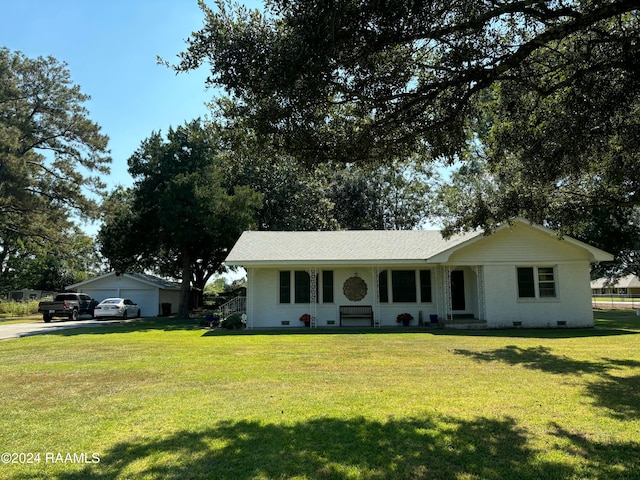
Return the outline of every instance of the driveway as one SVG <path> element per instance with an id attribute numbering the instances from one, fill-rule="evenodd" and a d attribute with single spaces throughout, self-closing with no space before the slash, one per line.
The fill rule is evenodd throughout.
<path id="1" fill-rule="evenodd" d="M 67 329 L 90 327 L 103 326 L 122 322 L 122 320 L 103 320 L 99 321 L 93 320 L 87 320 L 69 321 L 63 320 L 57 321 L 55 320 L 50 323 L 39 322 L 10 324 L 4 325 L 0 324 L 0 340 L 4 340 L 14 338 L 18 338 L 26 336 L 51 333 Z"/>

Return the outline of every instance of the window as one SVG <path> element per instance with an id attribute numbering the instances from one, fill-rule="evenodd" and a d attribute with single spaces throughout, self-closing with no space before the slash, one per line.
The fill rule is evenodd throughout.
<path id="1" fill-rule="evenodd" d="M 310 275 L 305 271 L 294 271 L 295 287 L 295 303 L 310 303 Z"/>
<path id="2" fill-rule="evenodd" d="M 322 271 L 322 299 L 323 303 L 333 303 L 334 299 L 333 273 L 334 271 Z"/>
<path id="3" fill-rule="evenodd" d="M 413 270 L 397 270 L 392 272 L 392 292 L 393 302 L 416 302 L 416 272 Z"/>
<path id="4" fill-rule="evenodd" d="M 379 273 L 379 301 L 382 303 L 389 303 L 388 286 L 388 271 L 384 270 Z"/>
<path id="5" fill-rule="evenodd" d="M 280 303 L 291 303 L 291 278 L 290 271 L 280 271 Z"/>
<path id="6" fill-rule="evenodd" d="M 420 270 L 420 301 L 424 303 L 432 303 L 431 277 L 431 270 Z"/>
<path id="7" fill-rule="evenodd" d="M 292 303 L 292 295 L 294 303 L 311 303 L 310 286 L 310 274 L 306 271 L 293 271 L 293 284 L 292 281 L 292 271 L 281 271 L 279 281 L 279 299 L 282 304 Z M 330 285 L 323 286 L 323 293 L 331 297 L 330 303 L 333 301 L 333 280 L 332 276 L 333 272 L 328 272 L 330 279 Z M 316 299 L 318 299 L 318 285 L 316 281 Z M 325 275 L 328 273 L 324 271 Z"/>
<path id="8" fill-rule="evenodd" d="M 517 267 L 518 294 L 519 298 L 556 298 L 556 288 L 554 267 Z"/>
<path id="9" fill-rule="evenodd" d="M 527 267 L 523 268 L 517 268 L 518 284 L 518 296 L 521 298 L 535 298 L 535 292 L 534 271 L 533 267 Z"/>
<path id="10" fill-rule="evenodd" d="M 556 297 L 555 282 L 554 275 L 554 271 L 553 267 L 538 267 L 538 274 L 539 296 L 542 297 Z"/>
<path id="11" fill-rule="evenodd" d="M 419 293 L 419 301 L 423 303 L 431 303 L 433 299 L 432 295 L 431 270 L 391 270 L 391 299 L 389 293 L 389 271 L 385 270 L 379 273 L 379 301 L 382 303 L 388 303 L 391 301 L 395 303 L 414 303 L 418 301 L 418 291 Z M 418 279 L 419 284 L 415 284 Z"/>

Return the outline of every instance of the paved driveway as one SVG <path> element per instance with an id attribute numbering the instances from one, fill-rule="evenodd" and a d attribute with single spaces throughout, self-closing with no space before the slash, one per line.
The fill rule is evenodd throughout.
<path id="1" fill-rule="evenodd" d="M 93 320 L 85 320 L 71 321 L 61 320 L 57 321 L 55 320 L 50 323 L 39 322 L 12 324 L 4 325 L 0 324 L 0 340 L 22 337 L 32 335 L 51 333 L 66 329 L 89 327 L 103 326 L 116 323 L 121 323 L 121 320 L 103 320 L 99 321 Z"/>

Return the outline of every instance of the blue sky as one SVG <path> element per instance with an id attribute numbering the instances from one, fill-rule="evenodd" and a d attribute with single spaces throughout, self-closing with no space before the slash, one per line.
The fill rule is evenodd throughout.
<path id="1" fill-rule="evenodd" d="M 204 17 L 195 0 L 3 0 L 0 18 L 0 45 L 32 58 L 51 55 L 61 62 L 66 62 L 73 81 L 92 99 L 84 105 L 89 109 L 91 119 L 102 127 L 102 132 L 110 137 L 109 144 L 113 160 L 110 177 L 106 179 L 110 189 L 117 185 L 130 185 L 132 181 L 127 171 L 127 160 L 144 139 L 154 131 L 166 132 L 168 128 L 208 114 L 205 102 L 211 99 L 214 92 L 205 90 L 206 69 L 179 75 L 156 62 L 156 55 L 173 62 L 177 54 L 186 48 L 185 41 L 192 32 L 201 28 Z M 262 5 L 257 0 L 246 3 L 251 6 Z"/>

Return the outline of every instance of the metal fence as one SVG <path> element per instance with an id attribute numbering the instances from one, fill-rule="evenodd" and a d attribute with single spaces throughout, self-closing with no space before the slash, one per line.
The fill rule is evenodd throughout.
<path id="1" fill-rule="evenodd" d="M 614 293 L 616 294 L 592 294 L 592 304 L 594 308 L 609 308 L 632 309 L 640 309 L 640 295 L 624 294 Z"/>

